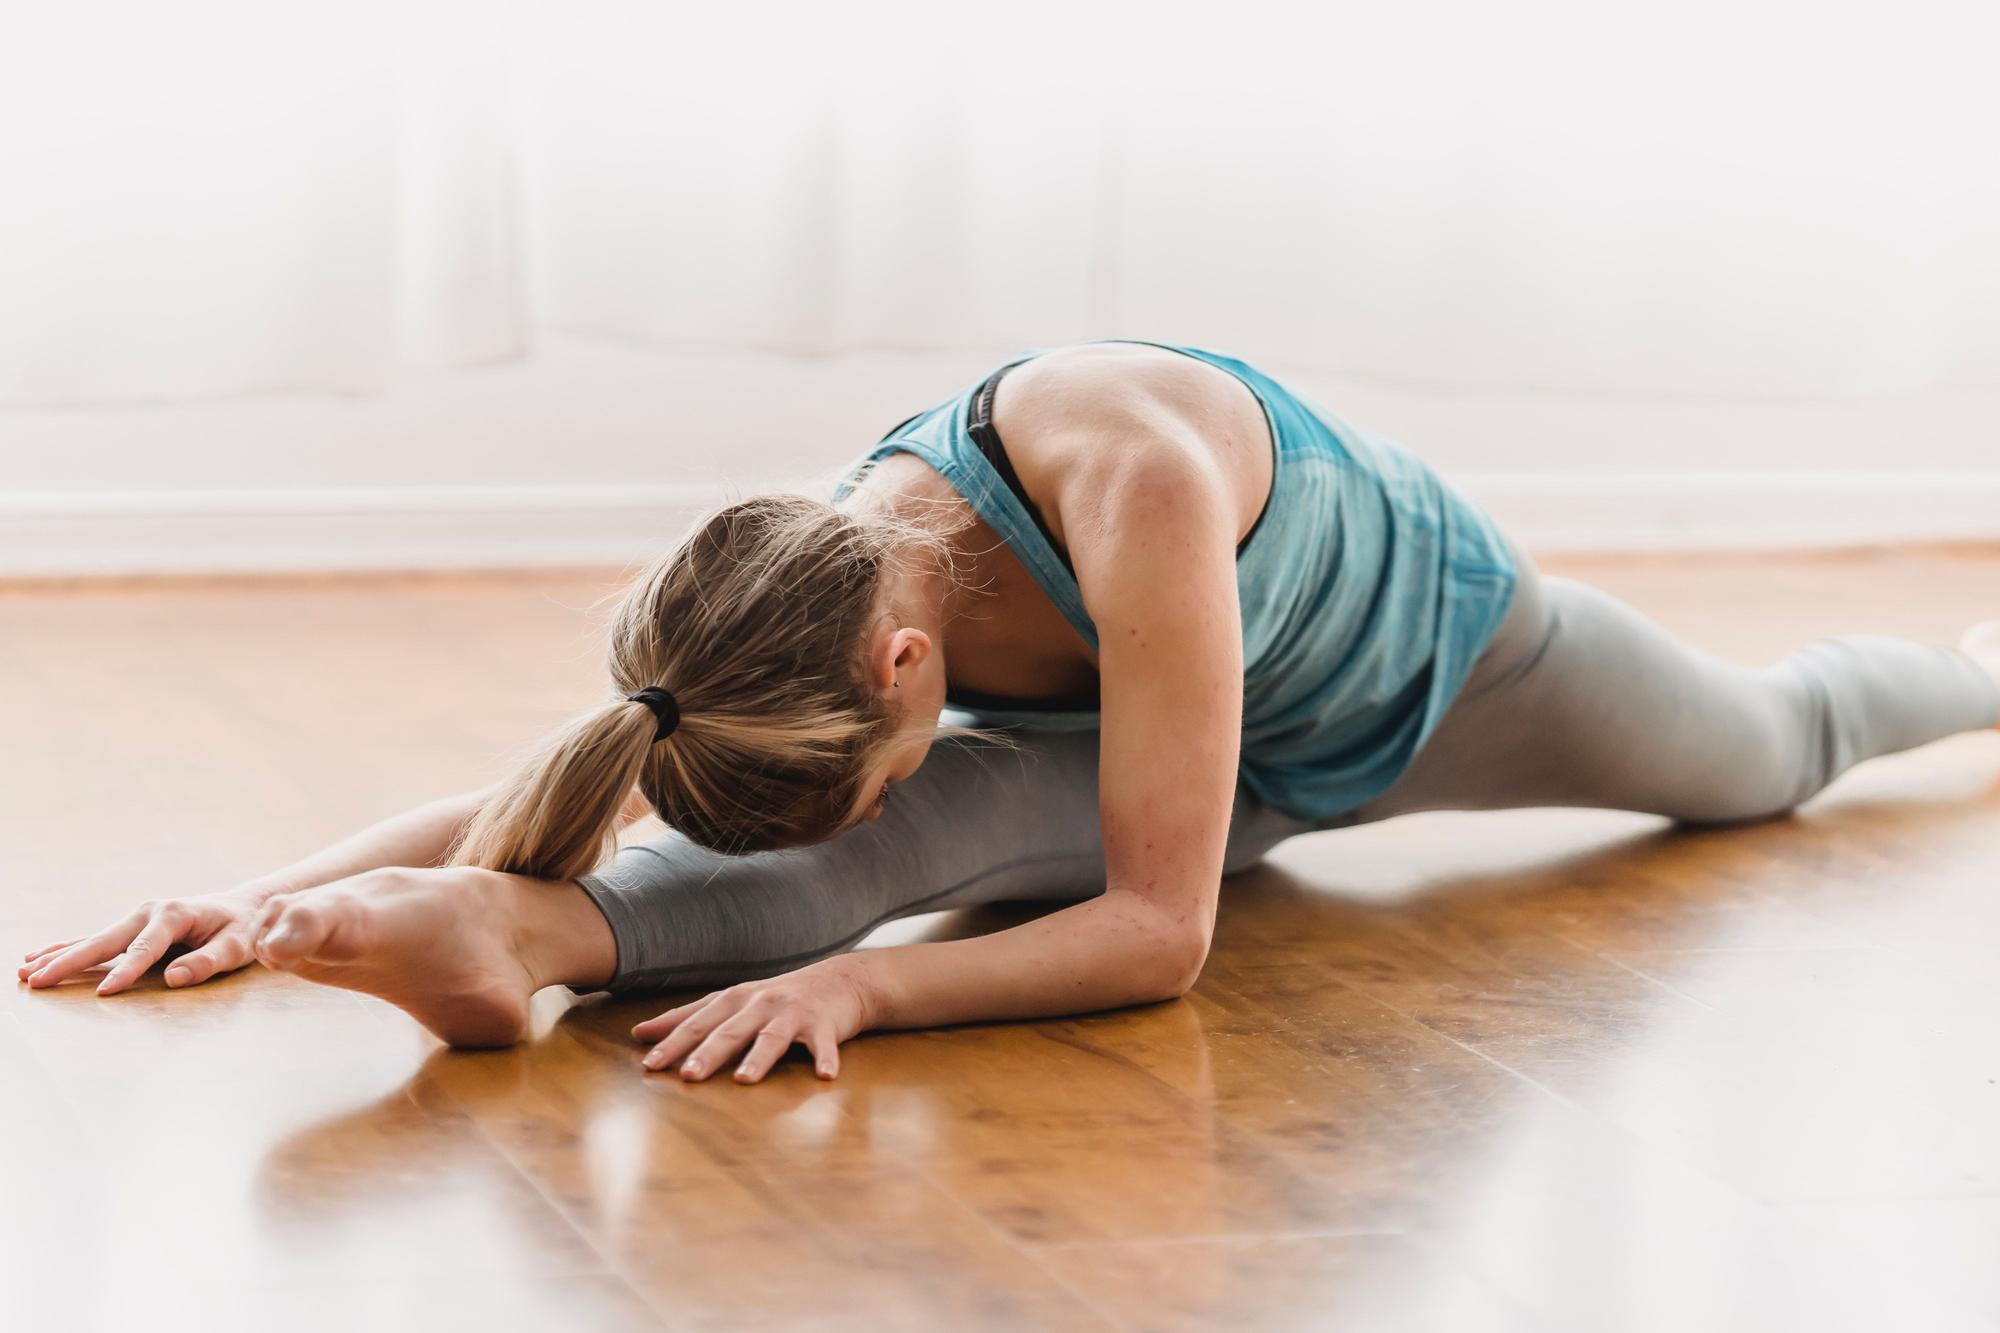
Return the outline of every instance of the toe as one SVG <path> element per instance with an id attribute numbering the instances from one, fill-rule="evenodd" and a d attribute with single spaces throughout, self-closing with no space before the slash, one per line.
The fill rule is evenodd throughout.
<path id="1" fill-rule="evenodd" d="M 289 902 L 263 922 L 254 947 L 257 958 L 267 966 L 281 969 L 291 967 L 310 958 L 328 932 L 327 912 L 315 905 L 305 902 Z"/>

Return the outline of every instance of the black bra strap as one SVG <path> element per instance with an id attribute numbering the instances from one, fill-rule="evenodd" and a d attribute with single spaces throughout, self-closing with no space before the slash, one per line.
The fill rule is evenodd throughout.
<path id="1" fill-rule="evenodd" d="M 1067 553 L 1060 545 L 1037 507 L 1028 495 L 992 421 L 992 408 L 998 385 L 1011 366 L 1002 366 L 986 379 L 973 394 L 968 408 L 967 432 L 1040 531 L 1051 550 L 1074 577 L 1074 567 Z"/>

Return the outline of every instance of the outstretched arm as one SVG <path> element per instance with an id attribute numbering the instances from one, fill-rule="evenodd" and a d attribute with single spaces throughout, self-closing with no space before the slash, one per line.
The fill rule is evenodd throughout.
<path id="1" fill-rule="evenodd" d="M 1100 800 L 1108 880 L 1104 895 L 1008 930 L 975 939 L 909 945 L 844 955 L 778 978 L 737 986 L 639 1025 L 634 1035 L 659 1043 L 645 1060 L 654 1069 L 680 1061 L 683 1078 L 705 1078 L 748 1047 L 737 1077 L 758 1080 L 795 1040 L 808 1045 L 824 1078 L 838 1071 L 837 1043 L 866 1028 L 915 1027 L 974 1020 L 1043 1017 L 1161 1000 L 1182 994 L 1200 971 L 1209 943 L 1235 785 L 1242 710 L 1241 630 L 1234 568 L 1234 521 L 1223 486 L 1199 452 L 1164 443 L 1108 454 L 1106 468 L 1074 479 L 1079 498 L 1066 534 L 1086 602 L 1099 631 L 1102 708 Z"/>
<path id="2" fill-rule="evenodd" d="M 483 789 L 436 800 L 379 822 L 293 864 L 218 893 L 149 901 L 96 934 L 53 943 L 27 953 L 17 975 L 35 989 L 53 986 L 89 969 L 110 964 L 97 992 L 106 996 L 127 988 L 178 944 L 190 951 L 170 964 L 164 977 L 171 987 L 193 985 L 251 962 L 250 923 L 268 899 L 390 866 L 422 867 L 439 865 L 488 794 Z M 621 823 L 637 818 L 647 808 L 636 790 L 626 804 Z"/>

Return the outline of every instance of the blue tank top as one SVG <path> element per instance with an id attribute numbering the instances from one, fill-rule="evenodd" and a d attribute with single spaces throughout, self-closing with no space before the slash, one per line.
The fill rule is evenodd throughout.
<path id="1" fill-rule="evenodd" d="M 1262 404 L 1275 448 L 1272 493 L 1237 557 L 1245 669 L 1241 777 L 1266 803 L 1303 819 L 1324 819 L 1347 813 L 1382 794 L 1406 768 L 1456 695 L 1509 608 L 1516 580 L 1512 550 L 1490 519 L 1402 447 L 1341 422 L 1240 360 L 1193 348 L 1147 343 L 1213 365 L 1241 381 Z M 838 500 L 873 462 L 898 451 L 912 453 L 940 473 L 1001 538 L 1093 651 L 1099 641 L 1069 564 L 1048 538 L 1040 520 L 974 437 L 990 407 L 989 380 L 899 425 L 858 462 L 834 493 Z M 1080 730 L 1100 725 L 1096 711 L 1036 708 L 954 696 L 949 720 L 971 726 Z M 1003 371 L 1039 355 L 1031 352 L 1005 364 Z"/>

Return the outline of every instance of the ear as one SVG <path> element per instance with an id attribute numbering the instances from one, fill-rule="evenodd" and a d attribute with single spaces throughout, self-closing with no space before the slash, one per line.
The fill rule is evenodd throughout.
<path id="1" fill-rule="evenodd" d="M 932 640 L 922 630 L 906 627 L 900 627 L 879 632 L 871 648 L 869 664 L 869 679 L 878 689 L 887 690 L 896 687 L 898 674 L 913 669 L 927 659 L 933 648 Z"/>

